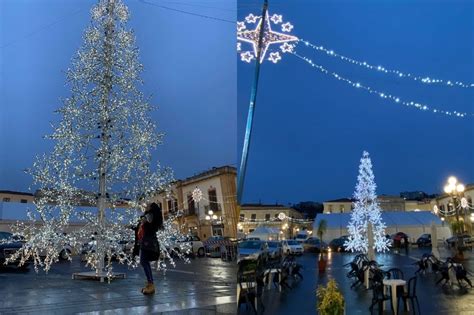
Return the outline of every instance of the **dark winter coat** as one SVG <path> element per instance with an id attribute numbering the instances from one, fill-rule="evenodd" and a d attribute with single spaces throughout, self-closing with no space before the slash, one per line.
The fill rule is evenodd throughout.
<path id="1" fill-rule="evenodd" d="M 138 255 L 140 250 L 143 252 L 143 256 L 146 260 L 151 261 L 155 261 L 159 259 L 160 253 L 160 245 L 157 238 L 156 234 L 158 230 L 162 228 L 162 221 L 156 218 L 162 214 L 158 212 L 149 211 L 144 214 L 144 234 L 142 240 L 138 240 L 138 231 L 141 223 L 139 223 L 135 229 L 135 240 L 134 255 Z"/>

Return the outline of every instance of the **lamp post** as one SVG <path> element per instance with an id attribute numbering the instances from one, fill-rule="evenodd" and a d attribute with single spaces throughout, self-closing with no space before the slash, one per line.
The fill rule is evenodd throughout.
<path id="1" fill-rule="evenodd" d="M 461 230 L 459 230 L 459 222 L 460 224 L 459 215 L 459 207 L 461 196 L 463 195 L 465 188 L 463 184 L 458 182 L 457 178 L 453 176 L 451 176 L 450 178 L 449 176 L 447 183 L 444 188 L 444 192 L 452 197 L 453 205 L 455 212 L 456 219 L 458 226 L 458 234 L 462 234 L 464 231 L 464 224 L 466 224 L 466 213 L 464 213 L 464 223 L 461 227 Z"/>
<path id="2" fill-rule="evenodd" d="M 209 210 L 208 213 L 205 218 L 206 220 L 206 221 L 210 222 L 211 226 L 211 230 L 212 236 L 214 236 L 213 229 L 214 222 L 218 219 L 218 216 L 215 214 L 214 214 L 213 210 Z"/>
<path id="3" fill-rule="evenodd" d="M 460 200 L 465 188 L 463 184 L 458 182 L 457 178 L 453 176 L 448 178 L 447 183 L 444 188 L 445 193 L 451 196 L 453 204 L 454 211 L 455 211 L 457 231 L 456 230 L 458 236 L 457 241 L 457 251 L 456 258 L 460 259 L 464 258 L 462 247 L 462 238 L 460 237 L 464 231 L 464 226 L 466 222 L 465 212 L 464 215 L 464 221 L 462 225 L 460 224 L 459 215 L 459 210 Z"/>

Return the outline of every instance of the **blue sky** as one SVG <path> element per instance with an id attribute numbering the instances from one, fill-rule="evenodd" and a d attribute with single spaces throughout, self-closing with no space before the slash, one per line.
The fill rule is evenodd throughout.
<path id="1" fill-rule="evenodd" d="M 128 0 L 127 4 L 131 13 L 130 27 L 134 29 L 140 51 L 140 59 L 146 69 L 141 76 L 146 81 L 142 91 L 147 95 L 152 95 L 151 103 L 159 107 L 153 114 L 158 126 L 158 131 L 166 133 L 165 142 L 157 151 L 155 156 L 161 163 L 174 169 L 176 178 L 183 178 L 215 166 L 236 163 L 236 89 L 235 24 L 167 10 L 147 3 L 163 5 L 169 8 L 235 21 L 236 15 L 236 4 L 235 0 L 203 1 L 182 0 L 178 1 Z M 0 79 L 1 83 L 0 98 L 1 109 L 0 124 L 0 189 L 25 191 L 30 185 L 32 179 L 21 171 L 31 166 L 34 156 L 49 151 L 54 143 L 41 137 L 52 132 L 50 124 L 59 118 L 52 112 L 61 106 L 60 98 L 69 96 L 69 91 L 65 84 L 64 72 L 70 65 L 71 59 L 81 45 L 83 32 L 90 22 L 89 10 L 95 4 L 96 0 L 0 0 Z"/>
<path id="2" fill-rule="evenodd" d="M 458 119 L 407 108 L 368 94 L 318 72 L 302 61 L 291 55 L 284 55 L 282 61 L 276 65 L 266 61 L 262 65 L 251 146 L 243 198 L 243 202 L 277 202 L 284 203 L 311 200 L 323 201 L 352 195 L 357 178 L 359 161 L 364 149 L 371 154 L 379 194 L 397 194 L 402 191 L 421 190 L 431 193 L 440 192 L 448 176 L 455 175 L 465 183 L 474 183 L 474 119 Z M 474 79 L 474 1 L 305 1 L 299 0 L 285 1 L 269 0 L 270 14 L 277 13 L 294 25 L 292 34 L 353 58 L 422 75 L 472 83 Z M 300 46 L 295 50 L 322 65 L 347 77 L 401 97 L 443 108 L 474 113 L 474 89 L 465 89 L 426 85 L 363 69 Z M 242 143 L 254 66 L 238 61 L 238 143 L 240 148 Z M 261 14 L 261 1 L 239 1 L 238 19 L 243 20 L 248 13 Z"/>

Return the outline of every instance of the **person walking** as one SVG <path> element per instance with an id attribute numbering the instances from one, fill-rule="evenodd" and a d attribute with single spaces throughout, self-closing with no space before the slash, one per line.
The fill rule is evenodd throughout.
<path id="1" fill-rule="evenodd" d="M 155 294 L 155 288 L 153 279 L 152 270 L 150 263 L 152 261 L 158 261 L 160 254 L 160 246 L 156 234 L 158 230 L 163 228 L 163 217 L 161 208 L 155 203 L 151 203 L 140 218 L 140 222 L 137 227 L 136 232 L 136 243 L 139 247 L 140 264 L 142 265 L 147 281 L 145 287 L 140 290 L 144 295 Z"/>

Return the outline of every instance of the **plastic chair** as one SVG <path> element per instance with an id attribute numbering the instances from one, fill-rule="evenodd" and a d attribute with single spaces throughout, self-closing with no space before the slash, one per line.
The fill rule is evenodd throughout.
<path id="1" fill-rule="evenodd" d="M 387 273 L 389 277 L 389 279 L 404 279 L 404 275 L 402 270 L 398 268 L 392 268 L 388 270 Z"/>
<path id="2" fill-rule="evenodd" d="M 408 291 L 403 293 L 402 295 L 398 297 L 397 304 L 397 309 L 398 307 L 399 300 L 402 299 L 405 305 L 405 312 L 407 309 L 407 300 L 409 299 L 412 305 L 413 311 L 415 315 L 415 306 L 414 302 L 416 301 L 417 308 L 418 312 L 418 314 L 422 314 L 420 312 L 419 302 L 416 293 L 417 276 L 414 276 L 409 279 L 408 284 Z"/>
<path id="3" fill-rule="evenodd" d="M 373 314 L 373 310 L 375 305 L 377 305 L 379 314 L 383 314 L 383 303 L 386 301 L 390 300 L 390 296 L 384 294 L 384 291 L 383 284 L 379 283 L 374 283 L 373 290 L 373 294 L 372 303 L 369 308 L 371 314 Z M 392 312 L 394 312 L 393 306 L 390 302 Z"/>

